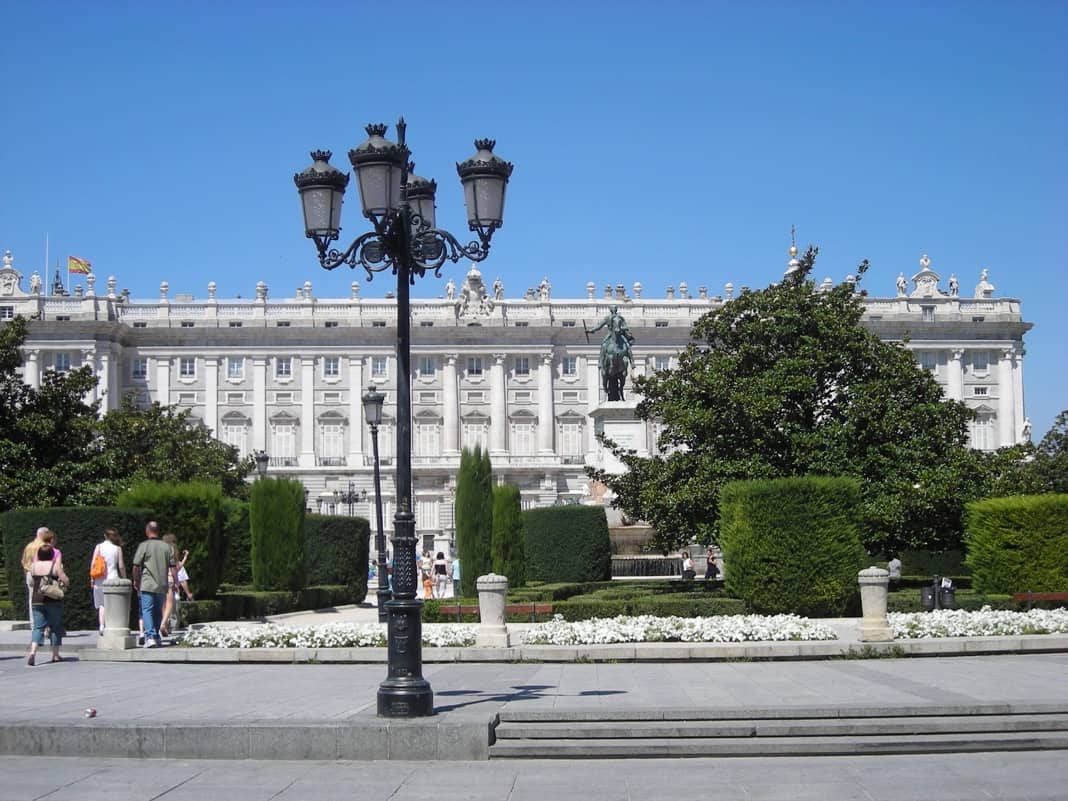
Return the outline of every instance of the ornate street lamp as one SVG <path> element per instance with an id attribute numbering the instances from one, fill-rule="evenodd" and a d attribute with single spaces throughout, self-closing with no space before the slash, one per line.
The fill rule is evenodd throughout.
<path id="1" fill-rule="evenodd" d="M 374 229 L 357 237 L 344 251 L 329 247 L 340 235 L 340 211 L 349 176 L 329 164 L 330 151 L 312 151 L 313 164 L 293 177 L 302 202 L 306 235 L 315 242 L 321 266 L 329 271 L 343 265 L 363 267 L 370 281 L 375 273 L 391 270 L 397 277 L 397 362 L 396 507 L 393 538 L 393 599 L 386 604 L 388 619 L 388 674 L 378 690 L 378 715 L 389 717 L 419 717 L 433 714 L 433 691 L 422 675 L 421 634 L 422 601 L 417 598 L 415 558 L 416 534 L 412 508 L 411 445 L 410 285 L 429 270 L 438 278 L 445 261 L 483 261 L 488 255 L 492 234 L 502 225 L 505 190 L 514 166 L 493 154 L 494 140 L 475 140 L 476 154 L 456 166 L 464 191 L 469 228 L 479 239 L 463 245 L 454 235 L 436 227 L 433 213 L 436 184 L 411 175 L 410 154 L 405 142 L 406 125 L 402 117 L 397 124 L 398 142 L 385 139 L 387 125 L 367 125 L 368 140 L 349 152 L 361 198 L 362 210 Z"/>
<path id="2" fill-rule="evenodd" d="M 377 605 L 379 622 L 387 622 L 387 604 L 392 598 L 388 574 L 388 565 L 383 527 L 383 517 L 381 495 L 378 432 L 381 423 L 385 394 L 377 391 L 375 385 L 371 384 L 362 398 L 366 421 L 369 427 L 372 441 L 373 465 L 373 477 L 375 497 L 376 521 L 377 526 L 376 530 L 375 545 L 377 553 L 377 572 L 378 578 Z"/>
<path id="3" fill-rule="evenodd" d="M 354 504 L 367 498 L 366 490 L 356 491 L 354 482 L 350 480 L 347 487 L 347 491 L 334 490 L 333 495 L 336 504 L 345 503 L 348 507 L 348 516 L 354 516 Z"/>
<path id="4" fill-rule="evenodd" d="M 269 463 L 269 455 L 264 450 L 260 450 L 255 453 L 254 460 L 255 458 L 256 468 L 260 478 L 264 478 L 267 472 Z"/>

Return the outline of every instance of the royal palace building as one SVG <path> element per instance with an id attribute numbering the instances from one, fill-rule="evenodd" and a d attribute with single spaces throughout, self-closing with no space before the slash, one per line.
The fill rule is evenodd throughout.
<path id="1" fill-rule="evenodd" d="M 385 519 L 391 519 L 396 374 L 396 300 L 362 296 L 362 282 L 352 281 L 348 298 L 321 298 L 309 281 L 285 298 L 273 295 L 261 281 L 249 299 L 219 299 L 211 282 L 203 298 L 171 294 L 165 281 L 154 299 L 131 299 L 111 277 L 101 289 L 92 274 L 70 295 L 57 286 L 48 294 L 36 272 L 25 281 L 8 252 L 0 269 L 0 319 L 34 318 L 24 350 L 23 380 L 37 386 L 43 372 L 90 365 L 99 377 L 96 395 L 105 411 L 131 391 L 143 400 L 187 408 L 220 439 L 247 453 L 266 451 L 270 474 L 298 478 L 308 489 L 310 510 L 345 514 L 351 505 L 338 499 L 356 490 L 355 513 L 372 518 L 372 446 L 360 399 L 370 384 L 386 394 L 385 415 L 379 434 Z M 585 334 L 616 305 L 632 331 L 636 375 L 673 367 L 696 319 L 731 299 L 737 289 L 728 283 L 721 295 L 683 283 L 650 293 L 641 284 L 598 287 L 587 283 L 585 298 L 553 298 L 549 282 L 509 297 L 499 279 L 489 287 L 473 266 L 459 288 L 450 280 L 441 299 L 412 300 L 412 395 L 414 507 L 425 547 L 447 548 L 453 536 L 453 498 L 461 448 L 480 445 L 490 453 L 498 480 L 520 486 L 524 507 L 573 502 L 596 492 L 583 472 L 586 465 L 612 468 L 611 459 L 594 437 L 611 419 L 599 378 L 600 334 Z M 865 296 L 864 325 L 885 340 L 905 341 L 923 367 L 932 371 L 949 398 L 961 400 L 978 413 L 970 433 L 972 447 L 988 450 L 1020 442 L 1030 436 L 1023 403 L 1023 336 L 1029 329 L 1017 299 L 997 297 L 984 269 L 973 293 L 960 294 L 955 275 L 945 287 L 925 256 L 910 282 L 902 274 L 886 296 Z M 644 454 L 656 447 L 657 425 L 631 421 L 632 426 L 612 432 L 615 440 Z"/>

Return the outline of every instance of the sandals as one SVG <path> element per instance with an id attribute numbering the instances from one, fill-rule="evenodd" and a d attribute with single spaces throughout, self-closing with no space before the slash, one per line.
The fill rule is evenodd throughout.
<path id="1" fill-rule="evenodd" d="M 52 664 L 53 663 L 59 663 L 63 661 L 63 657 L 59 656 L 60 657 L 54 657 L 50 660 Z"/>
<path id="2" fill-rule="evenodd" d="M 35 654 L 31 654 L 26 657 L 26 664 L 31 667 L 35 665 Z"/>

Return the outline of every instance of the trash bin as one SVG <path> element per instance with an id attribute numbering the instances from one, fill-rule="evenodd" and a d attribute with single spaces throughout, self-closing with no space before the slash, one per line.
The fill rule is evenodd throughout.
<path id="1" fill-rule="evenodd" d="M 921 599 L 921 607 L 926 611 L 933 611 L 935 608 L 935 590 L 933 586 L 920 587 Z"/>
<path id="2" fill-rule="evenodd" d="M 951 587 L 941 589 L 939 600 L 941 608 L 949 610 L 956 609 L 955 598 L 955 588 Z"/>

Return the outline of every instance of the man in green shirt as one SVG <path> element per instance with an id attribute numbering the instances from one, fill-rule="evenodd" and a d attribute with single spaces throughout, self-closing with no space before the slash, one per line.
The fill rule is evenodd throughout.
<path id="1" fill-rule="evenodd" d="M 144 627 L 144 647 L 149 648 L 162 646 L 162 640 L 159 633 L 166 594 L 169 590 L 169 580 L 174 577 L 176 565 L 176 557 L 169 544 L 159 538 L 159 529 L 156 521 L 150 521 L 146 526 L 145 533 L 146 539 L 138 545 L 133 561 L 133 585 L 139 596 L 141 613 Z"/>

